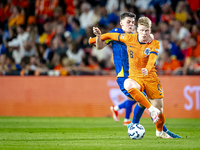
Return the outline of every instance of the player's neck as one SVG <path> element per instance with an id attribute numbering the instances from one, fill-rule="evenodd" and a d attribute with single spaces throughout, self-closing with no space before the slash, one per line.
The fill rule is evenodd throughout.
<path id="1" fill-rule="evenodd" d="M 141 36 L 140 38 L 140 34 L 138 38 L 138 39 L 140 43 L 146 43 L 147 41 L 148 40 L 144 40 Z"/>

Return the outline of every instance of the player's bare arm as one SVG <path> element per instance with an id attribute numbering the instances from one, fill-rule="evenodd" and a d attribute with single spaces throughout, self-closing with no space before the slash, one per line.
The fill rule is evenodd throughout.
<path id="1" fill-rule="evenodd" d="M 103 49 L 106 45 L 107 47 L 107 45 L 104 40 L 103 42 L 101 39 L 101 32 L 99 28 L 97 27 L 93 27 L 93 32 L 96 36 L 96 48 L 99 50 Z"/>

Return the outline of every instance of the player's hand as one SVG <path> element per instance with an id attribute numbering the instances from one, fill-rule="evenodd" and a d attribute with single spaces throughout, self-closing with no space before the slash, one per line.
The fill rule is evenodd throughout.
<path id="1" fill-rule="evenodd" d="M 147 43 L 151 43 L 154 39 L 154 35 L 152 34 L 150 34 L 148 40 L 147 38 Z"/>
<path id="2" fill-rule="evenodd" d="M 148 70 L 146 68 L 142 68 L 142 72 L 144 76 L 148 75 Z"/>
<path id="3" fill-rule="evenodd" d="M 97 36 L 101 36 L 101 32 L 99 28 L 97 27 L 93 27 L 93 33 Z"/>

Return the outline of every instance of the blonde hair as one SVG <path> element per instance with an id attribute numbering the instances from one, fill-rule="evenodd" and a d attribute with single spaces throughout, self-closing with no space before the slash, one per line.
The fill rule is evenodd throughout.
<path id="1" fill-rule="evenodd" d="M 140 17 L 138 21 L 138 25 L 142 25 L 148 28 L 150 28 L 152 23 L 151 24 L 151 20 L 147 17 Z"/>

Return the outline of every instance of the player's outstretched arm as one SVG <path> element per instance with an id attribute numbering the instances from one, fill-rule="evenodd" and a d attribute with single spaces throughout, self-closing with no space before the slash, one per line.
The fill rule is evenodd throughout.
<path id="1" fill-rule="evenodd" d="M 93 27 L 93 32 L 96 36 L 96 48 L 99 50 L 103 49 L 106 45 L 107 46 L 106 42 L 101 40 L 101 32 L 99 28 L 97 27 Z"/>
<path id="2" fill-rule="evenodd" d="M 103 40 L 110 39 L 115 41 L 119 41 L 119 38 L 118 38 L 120 34 L 118 33 L 104 33 L 106 34 L 101 34 L 101 40 Z M 96 41 L 96 37 L 92 38 L 90 38 L 89 41 L 90 44 L 94 44 Z"/>

